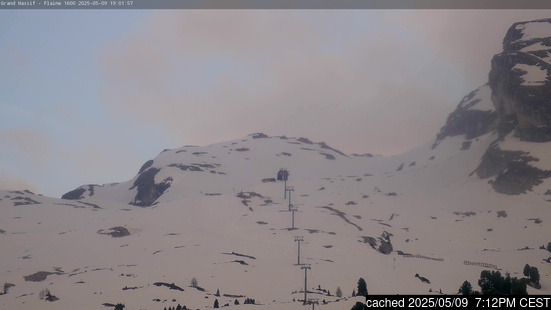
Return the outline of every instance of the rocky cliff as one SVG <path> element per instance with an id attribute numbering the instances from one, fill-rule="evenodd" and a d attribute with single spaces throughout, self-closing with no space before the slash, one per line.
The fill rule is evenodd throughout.
<path id="1" fill-rule="evenodd" d="M 526 151 L 527 145 L 521 145 L 513 141 L 545 143 L 551 141 L 551 18 L 531 21 L 514 23 L 508 30 L 503 41 L 503 51 L 492 58 L 488 83 L 465 96 L 448 118 L 446 123 L 439 132 L 433 145 L 434 150 L 444 138 L 463 134 L 466 140 L 463 145 L 470 145 L 471 140 L 488 133 L 495 132 L 490 138 L 494 140 L 484 155 L 475 171 L 477 176 L 488 181 L 496 192 L 513 195 L 517 195 L 530 191 L 551 176 L 551 172 L 545 164 L 538 163 L 544 154 L 545 146 L 540 145 L 538 154 Z"/>
<path id="2" fill-rule="evenodd" d="M 549 77 L 551 73 L 551 18 L 526 22 L 519 22 L 512 25 L 507 32 L 503 41 L 503 52 L 494 56 L 492 60 L 488 83 L 492 91 L 492 100 L 501 121 L 511 125 L 511 129 L 515 129 L 515 135 L 525 141 L 538 142 L 551 141 L 551 82 Z"/>

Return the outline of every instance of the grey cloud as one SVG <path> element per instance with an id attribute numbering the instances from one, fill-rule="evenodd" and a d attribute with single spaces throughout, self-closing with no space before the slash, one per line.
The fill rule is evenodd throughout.
<path id="1" fill-rule="evenodd" d="M 402 152 L 432 139 L 462 96 L 486 81 L 491 54 L 496 50 L 514 14 L 498 14 L 499 22 L 493 22 L 492 12 L 388 11 L 343 12 L 319 11 L 181 11 L 155 15 L 149 24 L 126 41 L 118 42 L 109 47 L 102 60 L 103 75 L 105 80 L 103 101 L 120 113 L 163 128 L 175 144 L 206 144 L 240 137 L 251 132 L 267 131 L 271 134 L 301 135 L 326 142 L 346 152 L 372 152 L 390 154 Z M 496 23 L 500 31 L 484 31 L 486 24 Z"/>
<path id="2" fill-rule="evenodd" d="M 5 174 L 0 171 L 0 190 L 7 190 L 11 191 L 16 190 L 22 190 L 26 189 L 31 191 L 37 194 L 41 191 L 34 184 L 20 178 Z"/>
<path id="3" fill-rule="evenodd" d="M 37 168 L 44 167 L 51 158 L 52 154 L 52 142 L 49 136 L 35 130 L 19 128 L 10 129 L 0 133 L 0 143 L 4 145 L 8 149 L 12 148 L 21 156 L 25 158 L 27 163 Z"/>

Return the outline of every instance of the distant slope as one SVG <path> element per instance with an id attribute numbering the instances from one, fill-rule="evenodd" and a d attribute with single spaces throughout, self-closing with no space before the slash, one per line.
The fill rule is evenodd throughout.
<path id="1" fill-rule="evenodd" d="M 78 199 L 86 197 L 93 197 L 141 206 L 150 206 L 163 200 L 200 195 L 210 193 L 233 193 L 267 178 L 275 178 L 278 169 L 284 167 L 292 168 L 290 173 L 300 175 L 314 175 L 322 177 L 324 173 L 333 175 L 336 170 L 353 162 L 347 155 L 323 143 L 315 143 L 305 138 L 269 137 L 258 132 L 242 139 L 202 147 L 194 146 L 186 146 L 177 149 L 165 150 L 152 160 L 146 162 L 134 178 L 126 182 L 99 186 L 95 185 L 85 185 L 63 195 L 64 199 Z M 320 163 L 325 168 L 319 171 L 316 163 Z M 204 190 L 204 184 L 209 184 L 209 188 Z"/>

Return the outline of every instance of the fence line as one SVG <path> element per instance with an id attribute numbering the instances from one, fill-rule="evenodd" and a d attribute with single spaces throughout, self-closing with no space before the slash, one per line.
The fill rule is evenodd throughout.
<path id="1" fill-rule="evenodd" d="M 409 254 L 404 254 L 403 257 L 418 258 L 433 260 L 438 261 L 444 261 L 444 259 L 442 258 L 434 258 L 422 255 L 416 254 L 415 255 Z"/>
<path id="2" fill-rule="evenodd" d="M 497 265 L 493 264 L 486 263 L 484 262 L 478 262 L 464 261 L 464 265 L 473 265 L 488 268 L 498 269 Z"/>

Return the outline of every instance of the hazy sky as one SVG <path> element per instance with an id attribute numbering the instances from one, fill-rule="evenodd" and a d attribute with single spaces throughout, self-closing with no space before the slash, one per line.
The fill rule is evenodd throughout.
<path id="1" fill-rule="evenodd" d="M 491 57 L 500 51 L 504 34 L 513 22 L 551 16 L 551 11 L 487 10 L 406 10 L 310 11 L 288 10 L 244 11 L 144 10 L 122 11 L 4 11 L 0 14 L 0 189 L 28 189 L 56 197 L 83 184 L 99 184 L 128 180 L 135 175 L 143 162 L 154 157 L 165 148 L 176 148 L 187 144 L 204 145 L 239 138 L 256 131 L 272 135 L 303 136 L 315 141 L 322 141 L 347 153 L 397 154 L 432 140 L 462 97 L 487 81 Z"/>

